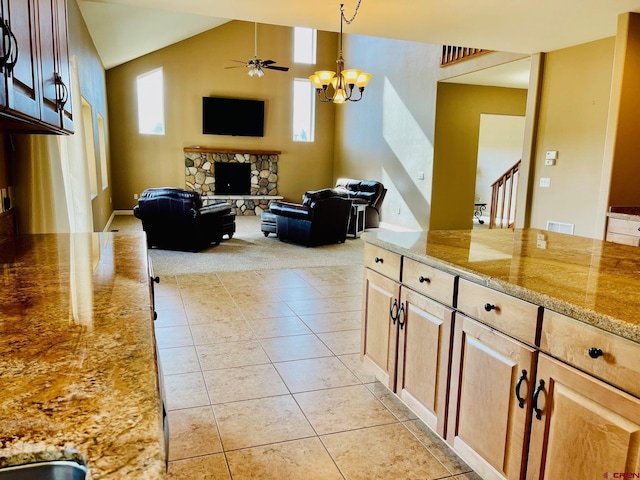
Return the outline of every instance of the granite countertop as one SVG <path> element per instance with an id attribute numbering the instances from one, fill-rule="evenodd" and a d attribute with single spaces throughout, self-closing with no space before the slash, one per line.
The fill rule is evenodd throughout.
<path id="1" fill-rule="evenodd" d="M 486 286 L 569 316 L 640 344 L 640 257 L 638 248 L 586 238 L 533 229 L 478 229 L 470 230 L 415 232 L 369 232 L 362 235 L 365 241 Z"/>
<path id="2" fill-rule="evenodd" d="M 97 233 L 93 234 L 19 235 L 11 245 L 3 245 L 0 255 L 0 467 L 43 460 L 82 459 L 87 462 L 90 479 L 164 479 L 164 456 L 153 323 L 151 313 L 147 252 L 144 234 Z"/>

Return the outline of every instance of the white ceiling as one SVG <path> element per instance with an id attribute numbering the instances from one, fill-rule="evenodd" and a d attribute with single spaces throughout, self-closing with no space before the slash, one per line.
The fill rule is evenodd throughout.
<path id="1" fill-rule="evenodd" d="M 625 12 L 640 12 L 640 0 L 395 0 L 362 0 L 361 7 L 355 22 L 344 27 L 345 33 L 350 33 L 438 44 L 455 45 L 520 53 L 546 52 L 615 35 L 618 14 Z M 77 0 L 105 67 L 109 68 L 206 30 L 233 19 L 288 26 L 306 26 L 328 31 L 338 31 L 340 26 L 339 4 L 344 1 L 347 18 L 353 14 L 358 0 Z"/>

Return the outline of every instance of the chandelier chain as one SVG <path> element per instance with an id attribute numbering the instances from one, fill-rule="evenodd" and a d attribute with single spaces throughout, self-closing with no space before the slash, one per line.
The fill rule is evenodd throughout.
<path id="1" fill-rule="evenodd" d="M 344 13 L 344 4 L 340 5 L 341 16 L 342 18 L 345 22 L 346 23 L 350 25 L 355 19 L 361 4 L 362 0 L 358 0 L 353 16 L 349 19 L 347 19 Z"/>

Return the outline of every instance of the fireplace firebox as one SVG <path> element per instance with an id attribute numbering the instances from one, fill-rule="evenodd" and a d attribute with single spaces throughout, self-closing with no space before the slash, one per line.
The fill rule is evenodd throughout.
<path id="1" fill-rule="evenodd" d="M 214 170 L 215 186 L 215 195 L 249 195 L 251 192 L 251 163 L 221 162 L 215 162 Z"/>

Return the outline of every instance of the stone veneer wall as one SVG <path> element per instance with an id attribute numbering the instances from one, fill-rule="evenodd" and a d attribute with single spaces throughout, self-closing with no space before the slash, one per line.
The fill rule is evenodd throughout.
<path id="1" fill-rule="evenodd" d="M 187 189 L 199 192 L 203 197 L 203 201 L 207 202 L 207 197 L 215 196 L 215 162 L 224 162 L 251 163 L 251 191 L 250 196 L 229 196 L 234 198 L 224 199 L 230 203 L 237 215 L 258 215 L 269 208 L 270 198 L 252 198 L 250 197 L 278 196 L 277 184 L 278 176 L 278 154 L 270 153 L 248 153 L 200 151 L 185 151 L 185 180 Z"/>

